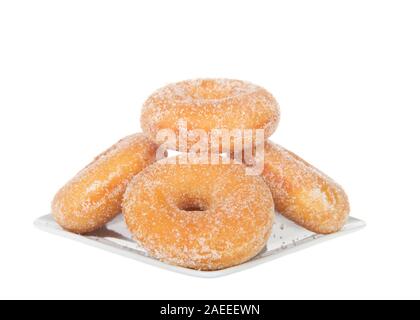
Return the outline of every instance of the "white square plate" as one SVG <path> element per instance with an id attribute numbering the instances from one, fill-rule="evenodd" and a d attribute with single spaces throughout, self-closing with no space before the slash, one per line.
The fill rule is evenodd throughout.
<path id="1" fill-rule="evenodd" d="M 218 277 L 230 274 L 247 269 L 265 262 L 270 261 L 313 245 L 360 229 L 366 226 L 364 222 L 355 218 L 350 217 L 346 225 L 340 232 L 329 235 L 318 235 L 298 226 L 289 220 L 276 213 L 275 223 L 273 227 L 273 231 L 265 249 L 257 256 L 251 260 L 240 265 L 217 271 L 199 271 L 171 265 L 167 264 L 148 256 L 145 250 L 138 246 L 136 242 L 132 240 L 129 232 L 125 225 L 122 215 L 120 215 L 101 229 L 88 235 L 79 235 L 68 232 L 62 229 L 53 219 L 52 215 L 47 215 L 40 218 L 35 221 L 35 225 L 39 228 L 45 231 L 75 240 L 124 256 L 146 263 L 173 271 L 193 276 L 209 278 Z"/>

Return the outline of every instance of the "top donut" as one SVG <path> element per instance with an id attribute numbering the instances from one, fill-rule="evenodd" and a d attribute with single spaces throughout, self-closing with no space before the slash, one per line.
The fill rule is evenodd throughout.
<path id="1" fill-rule="evenodd" d="M 280 117 L 279 105 L 273 96 L 263 88 L 245 81 L 226 79 L 199 79 L 180 82 L 168 85 L 158 90 L 148 98 L 143 107 L 141 117 L 141 125 L 144 132 L 153 140 L 158 143 L 162 143 L 159 133 L 168 128 L 179 137 L 183 127 L 188 130 L 188 150 L 197 142 L 199 133 L 211 134 L 213 129 L 239 130 L 243 132 L 247 129 L 251 129 L 254 137 L 256 129 L 262 129 L 266 140 L 273 134 L 277 127 Z M 180 150 L 178 144 L 176 150 Z"/>

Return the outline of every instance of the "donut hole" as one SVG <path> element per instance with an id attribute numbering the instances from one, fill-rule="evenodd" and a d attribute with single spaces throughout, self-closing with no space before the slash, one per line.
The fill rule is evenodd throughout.
<path id="1" fill-rule="evenodd" d="M 210 100 L 214 100 L 221 99 L 228 97 L 230 93 L 226 88 L 222 88 L 215 83 L 215 81 L 209 80 L 203 80 L 198 86 L 193 89 L 193 96 L 198 99 Z"/>
<path id="2" fill-rule="evenodd" d="M 229 81 L 221 79 L 209 79 L 205 80 L 202 80 L 198 82 L 197 86 L 193 87 L 191 94 L 194 98 L 198 99 L 207 100 L 220 100 L 225 99 L 229 97 L 235 96 L 241 93 L 243 84 L 241 83 L 237 83 L 233 81 Z"/>
<path id="3" fill-rule="evenodd" d="M 209 208 L 209 203 L 205 199 L 193 197 L 187 197 L 178 202 L 177 206 L 179 210 L 190 212 L 203 212 L 208 210 Z"/>

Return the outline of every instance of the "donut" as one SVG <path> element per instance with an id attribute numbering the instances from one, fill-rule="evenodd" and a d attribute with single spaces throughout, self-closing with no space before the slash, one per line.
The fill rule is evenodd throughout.
<path id="1" fill-rule="evenodd" d="M 99 229 L 121 212 L 121 201 L 127 185 L 130 180 L 147 166 L 154 162 L 157 146 L 142 133 L 138 133 L 124 138 L 99 156 L 90 164 L 81 171 L 63 187 L 57 193 L 52 203 L 52 213 L 57 223 L 63 228 L 73 233 L 84 234 Z"/>
<path id="2" fill-rule="evenodd" d="M 260 176 L 247 176 L 243 165 L 238 163 L 224 164 L 185 163 L 181 159 L 184 155 L 176 157 L 176 163 L 170 162 L 168 158 L 155 163 L 147 168 L 134 178 L 127 187 L 122 206 L 126 223 L 134 239 L 153 257 L 169 264 L 197 270 L 217 270 L 240 264 L 254 257 L 264 248 L 271 232 L 274 218 L 274 205 L 270 191 Z"/>
<path id="3" fill-rule="evenodd" d="M 293 153 L 280 146 L 268 141 L 265 146 L 264 155 L 264 167 L 262 176 L 271 190 L 276 209 L 280 213 L 297 224 L 313 232 L 321 234 L 328 234 L 336 232 L 342 229 L 347 220 L 350 210 L 348 198 L 342 187 L 326 175 Z M 255 161 L 262 161 L 257 159 L 245 160 L 248 165 L 255 165 Z"/>
<path id="4" fill-rule="evenodd" d="M 223 149 L 219 141 L 220 148 L 217 152 L 225 152 L 231 150 L 236 136 L 240 132 L 244 145 L 255 142 L 258 131 L 263 133 L 263 141 L 273 134 L 279 122 L 280 114 L 278 103 L 268 91 L 256 85 L 239 80 L 221 79 L 198 79 L 171 84 L 158 90 L 148 98 L 143 107 L 141 117 L 141 125 L 144 132 L 159 145 L 167 140 L 167 135 L 160 136 L 159 134 L 167 130 L 174 133 L 178 141 L 173 145 L 169 145 L 167 149 L 187 152 L 203 138 L 203 133 L 207 135 L 210 144 L 212 138 L 211 133 L 215 133 L 214 139 L 220 139 L 217 130 L 223 130 L 229 134 L 231 142 Z M 182 146 L 181 137 L 184 126 L 188 135 L 186 143 Z"/>

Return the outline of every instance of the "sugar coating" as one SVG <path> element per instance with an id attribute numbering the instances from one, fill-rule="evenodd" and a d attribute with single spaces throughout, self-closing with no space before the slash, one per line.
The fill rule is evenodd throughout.
<path id="1" fill-rule="evenodd" d="M 188 131 L 200 129 L 208 133 L 215 129 L 241 130 L 250 129 L 263 129 L 266 138 L 272 135 L 278 126 L 280 115 L 279 106 L 276 100 L 267 90 L 248 82 L 226 79 L 197 79 L 171 84 L 156 91 L 145 103 L 142 110 L 141 121 L 142 129 L 152 139 L 159 143 L 156 139 L 158 131 L 164 129 L 170 129 L 179 134 L 179 120 L 186 121 Z M 190 139 L 188 147 L 192 146 L 197 140 Z"/>
<path id="2" fill-rule="evenodd" d="M 181 161 L 171 165 L 170 159 L 159 161 L 147 168 L 134 178 L 127 188 L 123 203 L 123 212 L 128 227 L 134 238 L 151 256 L 170 264 L 201 270 L 217 270 L 243 263 L 256 255 L 264 248 L 271 232 L 274 218 L 274 205 L 270 191 L 261 177 L 245 176 L 245 167 L 241 164 L 185 164 Z M 177 156 L 178 161 L 185 156 Z"/>
<path id="3" fill-rule="evenodd" d="M 100 155 L 91 163 L 81 171 L 62 188 L 57 193 L 52 203 L 52 213 L 57 222 L 65 229 L 77 233 L 86 233 L 91 232 L 103 226 L 121 212 L 121 205 L 123 194 L 129 181 L 148 165 L 154 162 L 157 146 L 142 133 L 138 133 L 125 138 Z"/>
<path id="4" fill-rule="evenodd" d="M 326 234 L 339 231 L 344 225 L 347 220 L 350 209 L 347 196 L 342 187 L 326 175 L 293 153 L 278 145 L 268 141 L 265 148 L 264 169 L 262 176 L 270 188 L 273 195 L 274 202 L 277 210 L 285 216 L 298 224 L 316 233 Z"/>

